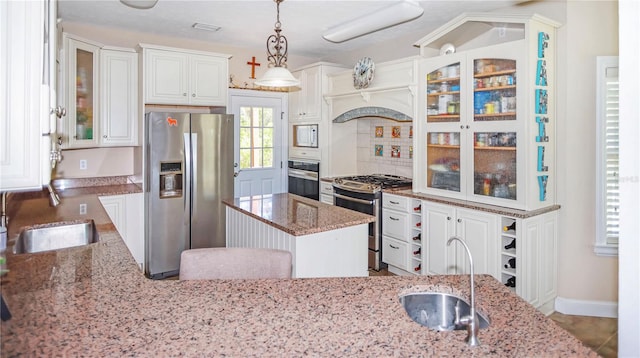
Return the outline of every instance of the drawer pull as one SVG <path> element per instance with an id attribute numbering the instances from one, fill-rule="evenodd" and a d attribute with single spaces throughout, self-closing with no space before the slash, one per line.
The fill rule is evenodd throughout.
<path id="1" fill-rule="evenodd" d="M 396 201 L 390 201 L 391 205 L 392 204 L 398 205 L 400 203 Z"/>
<path id="2" fill-rule="evenodd" d="M 394 249 L 399 249 L 399 247 L 394 246 L 390 244 L 389 245 L 390 247 Z"/>
<path id="3" fill-rule="evenodd" d="M 389 216 L 390 220 L 396 221 L 400 221 L 399 220 L 398 218 L 390 217 Z"/>

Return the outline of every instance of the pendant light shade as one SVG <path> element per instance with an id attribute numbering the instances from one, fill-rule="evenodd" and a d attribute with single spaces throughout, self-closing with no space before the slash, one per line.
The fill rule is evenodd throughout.
<path id="1" fill-rule="evenodd" d="M 289 70 L 283 67 L 272 67 L 266 71 L 266 72 L 259 80 L 255 81 L 255 84 L 260 86 L 275 87 L 289 87 L 298 86 L 301 82 L 295 78 Z"/>
<path id="2" fill-rule="evenodd" d="M 258 86 L 275 87 L 288 87 L 299 86 L 300 82 L 296 79 L 286 67 L 286 63 L 288 52 L 288 43 L 286 37 L 280 34 L 282 30 L 279 18 L 279 5 L 283 0 L 274 0 L 277 5 L 277 19 L 274 30 L 276 34 L 268 36 L 267 43 L 267 49 L 269 64 L 269 68 L 265 74 L 253 83 Z"/>

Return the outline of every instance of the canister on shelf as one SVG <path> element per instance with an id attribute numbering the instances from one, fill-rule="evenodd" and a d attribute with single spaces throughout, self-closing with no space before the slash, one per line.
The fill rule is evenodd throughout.
<path id="1" fill-rule="evenodd" d="M 491 175 L 487 173 L 483 181 L 483 195 L 489 196 L 491 191 Z"/>
<path id="2" fill-rule="evenodd" d="M 488 102 L 490 103 L 485 103 L 484 108 L 484 113 L 487 114 L 493 114 L 494 112 L 494 103 L 492 102 Z"/>

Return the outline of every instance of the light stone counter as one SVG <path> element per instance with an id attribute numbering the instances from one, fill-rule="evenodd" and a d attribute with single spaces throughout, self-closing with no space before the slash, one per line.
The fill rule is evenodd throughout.
<path id="1" fill-rule="evenodd" d="M 463 342 L 466 331 L 434 332 L 418 325 L 407 317 L 397 298 L 404 292 L 426 290 L 452 292 L 467 298 L 468 277 L 462 276 L 369 277 L 277 280 L 159 281 L 147 280 L 139 271 L 127 248 L 102 209 L 95 194 L 82 194 L 80 189 L 73 196 L 64 195 L 63 204 L 57 208 L 49 208 L 46 198 L 14 199 L 11 211 L 14 227 L 10 228 L 10 238 L 23 226 L 51 221 L 76 219 L 77 213 L 74 200 L 82 200 L 87 204 L 100 232 L 100 242 L 82 247 L 29 255 L 7 255 L 9 274 L 3 277 L 1 290 L 13 316 L 9 321 L 1 323 L 1 357 L 25 356 L 158 357 L 179 356 L 286 357 L 309 356 L 336 357 L 439 356 L 546 357 L 597 357 L 595 353 L 491 277 L 482 275 L 477 276 L 477 306 L 491 321 L 490 327 L 480 331 L 481 347 L 470 348 Z"/>
<path id="2" fill-rule="evenodd" d="M 301 236 L 358 225 L 365 224 L 375 221 L 375 217 L 370 215 L 323 203 L 319 201 L 288 193 L 280 193 L 278 194 L 261 195 L 250 197 L 238 198 L 223 201 L 227 206 L 243 213 L 294 236 Z"/>

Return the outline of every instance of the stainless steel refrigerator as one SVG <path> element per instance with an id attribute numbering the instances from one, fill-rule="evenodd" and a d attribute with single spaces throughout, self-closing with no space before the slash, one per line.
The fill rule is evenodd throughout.
<path id="1" fill-rule="evenodd" d="M 188 248 L 225 247 L 225 206 L 220 200 L 233 197 L 233 146 L 234 128 L 232 115 L 152 112 L 146 114 L 144 150 L 145 182 L 145 272 L 148 277 L 158 279 L 178 274 L 181 252 Z"/>

